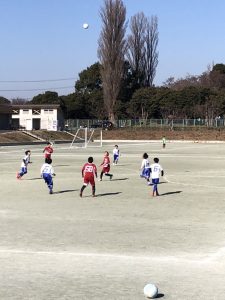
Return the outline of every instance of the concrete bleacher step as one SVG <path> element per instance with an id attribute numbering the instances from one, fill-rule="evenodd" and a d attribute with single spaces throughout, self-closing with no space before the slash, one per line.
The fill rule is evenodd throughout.
<path id="1" fill-rule="evenodd" d="M 40 141 L 44 141 L 42 142 L 46 141 L 46 140 L 28 131 L 24 130 L 22 130 L 23 133 L 36 139 Z"/>

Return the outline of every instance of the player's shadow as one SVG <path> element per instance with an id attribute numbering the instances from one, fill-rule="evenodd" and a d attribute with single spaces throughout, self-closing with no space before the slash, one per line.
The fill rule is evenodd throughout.
<path id="1" fill-rule="evenodd" d="M 63 190 L 55 192 L 53 193 L 55 194 L 59 194 L 71 192 L 77 191 L 79 190 L 74 189 L 68 190 L 70 189 L 66 190 Z"/>
<path id="2" fill-rule="evenodd" d="M 157 298 L 156 296 L 157 299 L 160 298 L 164 297 L 164 294 L 162 293 L 158 293 Z"/>
<path id="3" fill-rule="evenodd" d="M 104 193 L 96 195 L 96 197 L 109 196 L 117 195 L 123 192 L 110 192 L 108 193 Z"/>
<path id="4" fill-rule="evenodd" d="M 26 179 L 27 180 L 44 180 L 40 177 L 36 177 L 38 178 L 34 178 Z"/>
<path id="5" fill-rule="evenodd" d="M 115 178 L 117 179 L 112 179 L 112 181 L 122 181 L 130 179 L 128 178 L 117 178 L 119 179 Z"/>
<path id="6" fill-rule="evenodd" d="M 175 194 L 181 193 L 183 191 L 176 191 L 172 192 L 169 192 L 160 194 L 160 196 L 170 195 Z"/>

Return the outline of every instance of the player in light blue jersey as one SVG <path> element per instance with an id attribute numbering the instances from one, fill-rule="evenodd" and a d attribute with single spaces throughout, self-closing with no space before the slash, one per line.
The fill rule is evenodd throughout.
<path id="1" fill-rule="evenodd" d="M 27 172 L 27 167 L 30 162 L 30 158 L 31 152 L 30 150 L 26 150 L 25 153 L 25 155 L 23 159 L 21 164 L 21 168 L 19 172 L 17 172 L 16 177 L 17 179 L 21 179 L 23 175 L 25 175 Z"/>
<path id="2" fill-rule="evenodd" d="M 163 176 L 164 176 L 164 172 L 163 169 L 159 163 L 159 159 L 158 158 L 154 158 L 154 163 L 150 165 L 152 181 L 153 189 L 152 196 L 159 196 L 158 189 L 159 179 L 160 175 Z"/>
<path id="3" fill-rule="evenodd" d="M 146 153 L 143 154 L 143 159 L 141 165 L 141 172 L 140 176 L 141 178 L 145 178 L 147 181 L 149 185 L 150 183 L 149 181 L 150 177 L 150 165 L 148 157 L 148 154 Z"/>
<path id="4" fill-rule="evenodd" d="M 49 189 L 49 194 L 53 194 L 53 181 L 52 177 L 56 175 L 52 166 L 51 167 L 52 159 L 50 158 L 46 158 L 44 163 L 41 168 L 41 177 L 43 178 Z"/>

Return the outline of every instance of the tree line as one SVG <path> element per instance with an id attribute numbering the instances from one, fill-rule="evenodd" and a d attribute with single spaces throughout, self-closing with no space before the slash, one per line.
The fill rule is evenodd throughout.
<path id="1" fill-rule="evenodd" d="M 125 61 L 126 74 L 123 80 L 122 86 L 115 105 L 115 114 L 117 119 L 141 119 L 153 118 L 156 119 L 195 119 L 199 118 L 204 119 L 213 119 L 217 117 L 223 117 L 225 114 L 225 65 L 221 64 L 216 64 L 210 69 L 198 76 L 188 76 L 177 80 L 170 78 L 161 86 L 141 87 L 137 87 L 135 81 L 131 72 L 129 63 Z M 89 119 L 107 119 L 108 116 L 104 106 L 104 94 L 102 85 L 101 70 L 100 63 L 95 63 L 80 73 L 79 78 L 75 84 L 75 92 L 66 96 L 60 96 L 55 92 L 47 92 L 36 96 L 29 102 L 33 104 L 60 104 L 64 113 L 66 119 L 80 119 L 84 118 Z M 21 103 L 21 99 L 14 99 L 12 103 Z"/>

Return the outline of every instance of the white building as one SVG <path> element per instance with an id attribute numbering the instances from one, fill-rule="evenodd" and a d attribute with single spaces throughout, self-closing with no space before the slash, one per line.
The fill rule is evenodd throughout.
<path id="1" fill-rule="evenodd" d="M 52 131 L 56 131 L 64 128 L 64 120 L 62 111 L 60 105 L 46 104 L 25 104 L 21 105 L 12 105 L 12 127 L 15 129 L 36 130 L 40 130 L 42 129 Z"/>

